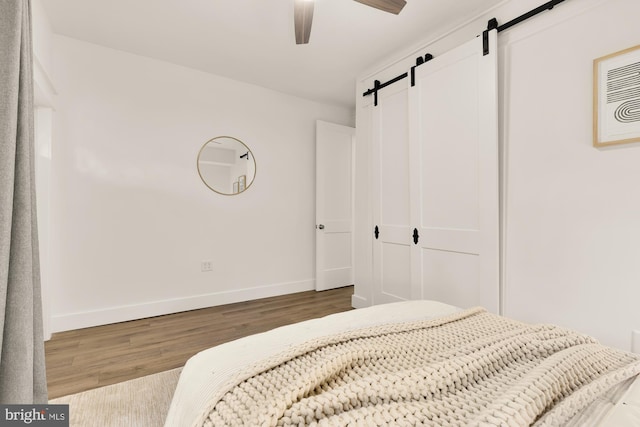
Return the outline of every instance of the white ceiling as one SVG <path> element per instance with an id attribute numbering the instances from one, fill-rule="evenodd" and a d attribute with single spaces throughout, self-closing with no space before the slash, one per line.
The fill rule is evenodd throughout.
<path id="1" fill-rule="evenodd" d="M 505 0 L 409 0 L 400 15 L 392 15 L 350 0 L 316 0 L 310 44 L 296 46 L 293 25 L 293 0 L 43 0 L 43 4 L 55 33 L 136 54 L 154 58 L 269 88 L 278 91 L 321 102 L 351 107 L 355 104 L 355 77 L 394 53 L 435 37 Z"/>

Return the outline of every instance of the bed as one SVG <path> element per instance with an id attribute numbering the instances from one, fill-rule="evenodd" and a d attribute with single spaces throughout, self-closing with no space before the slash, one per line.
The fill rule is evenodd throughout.
<path id="1" fill-rule="evenodd" d="M 640 356 L 604 346 L 588 336 L 552 325 L 530 325 L 489 313 L 481 308 L 463 309 L 434 301 L 406 301 L 350 311 L 286 326 L 214 347 L 192 357 L 183 368 L 164 426 L 283 425 L 411 425 L 598 426 L 602 427 L 640 425 Z"/>

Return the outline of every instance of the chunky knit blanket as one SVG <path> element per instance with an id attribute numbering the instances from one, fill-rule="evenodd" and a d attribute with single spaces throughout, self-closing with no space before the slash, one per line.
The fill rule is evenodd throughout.
<path id="1" fill-rule="evenodd" d="M 220 389 L 197 422 L 198 426 L 282 426 L 296 425 L 423 426 L 526 426 L 530 425 L 553 426 L 563 425 L 592 401 L 618 383 L 640 373 L 640 357 L 600 345 L 592 338 L 552 325 L 530 325 L 491 314 L 480 307 L 432 320 L 380 326 L 313 340 L 249 367 Z"/>

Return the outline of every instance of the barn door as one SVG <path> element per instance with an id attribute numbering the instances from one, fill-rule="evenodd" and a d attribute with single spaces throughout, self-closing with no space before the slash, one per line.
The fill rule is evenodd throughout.
<path id="1" fill-rule="evenodd" d="M 411 123 L 410 145 L 411 149 L 411 220 L 414 236 L 411 266 L 412 281 L 422 298 L 436 300 L 462 307 L 481 305 L 494 312 L 499 310 L 499 194 L 498 173 L 497 34 L 495 30 L 489 33 L 489 54 L 483 54 L 483 38 L 479 37 L 440 56 L 415 69 L 415 85 L 409 92 L 409 119 Z"/>
<path id="2" fill-rule="evenodd" d="M 414 298 L 411 283 L 411 240 L 410 233 L 411 227 L 409 185 L 409 148 L 408 89 L 406 84 L 398 83 L 382 90 L 378 94 L 378 106 L 373 107 L 372 120 L 372 193 L 374 234 L 373 245 L 373 303 L 377 304 L 405 300 Z"/>

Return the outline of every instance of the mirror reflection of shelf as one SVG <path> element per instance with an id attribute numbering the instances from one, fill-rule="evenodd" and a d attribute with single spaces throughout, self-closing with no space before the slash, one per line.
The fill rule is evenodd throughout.
<path id="1" fill-rule="evenodd" d="M 229 167 L 233 164 L 228 163 L 220 162 L 205 160 L 201 160 L 200 159 L 199 164 L 204 165 L 211 165 L 218 166 Z"/>

